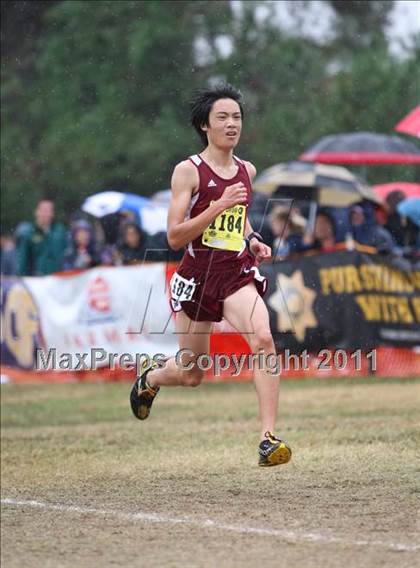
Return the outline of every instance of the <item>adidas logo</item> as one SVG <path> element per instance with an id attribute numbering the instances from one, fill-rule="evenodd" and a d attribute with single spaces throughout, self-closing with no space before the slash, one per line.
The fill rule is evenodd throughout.
<path id="1" fill-rule="evenodd" d="M 215 180 L 211 179 L 208 184 L 208 187 L 215 187 L 218 185 L 213 181 Z"/>

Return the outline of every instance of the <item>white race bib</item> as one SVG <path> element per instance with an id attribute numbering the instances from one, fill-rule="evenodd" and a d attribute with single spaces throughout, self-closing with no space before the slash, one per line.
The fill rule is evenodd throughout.
<path id="1" fill-rule="evenodd" d="M 190 301 L 193 297 L 196 286 L 194 276 L 189 280 L 180 276 L 176 271 L 172 277 L 170 283 L 171 297 L 173 309 L 178 312 L 181 309 L 180 302 L 185 301 Z"/>

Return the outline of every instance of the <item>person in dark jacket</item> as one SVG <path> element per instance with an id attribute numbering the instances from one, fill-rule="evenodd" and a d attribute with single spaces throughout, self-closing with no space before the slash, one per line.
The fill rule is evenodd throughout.
<path id="1" fill-rule="evenodd" d="M 71 243 L 65 252 L 64 259 L 64 270 L 79 269 L 87 269 L 95 266 L 100 263 L 99 255 L 94 242 L 92 227 L 86 220 L 80 219 L 73 222 L 71 232 Z"/>
<path id="2" fill-rule="evenodd" d="M 17 249 L 17 271 L 20 276 L 32 276 L 47 275 L 56 272 L 61 271 L 63 267 L 64 252 L 66 247 L 66 230 L 63 224 L 54 220 L 55 213 L 54 208 L 54 203 L 48 199 L 44 199 L 38 202 L 35 211 L 35 222 L 28 224 L 27 229 L 19 239 Z"/>
<path id="3" fill-rule="evenodd" d="M 406 198 L 405 193 L 401 190 L 397 189 L 390 192 L 386 198 L 386 203 L 388 207 L 388 215 L 386 223 L 384 226 L 390 233 L 397 246 L 402 247 L 407 246 L 406 229 L 402 219 L 397 209 L 398 204 Z"/>
<path id="4" fill-rule="evenodd" d="M 122 237 L 122 242 L 118 249 L 118 253 L 120 261 L 123 265 L 136 264 L 140 263 L 144 261 L 147 248 L 147 235 L 135 222 L 127 222 L 123 228 Z"/>
<path id="5" fill-rule="evenodd" d="M 372 247 L 383 253 L 391 253 L 397 245 L 391 235 L 384 226 L 386 221 L 386 217 L 384 212 L 381 208 L 376 208 L 372 222 L 368 222 L 364 209 L 358 205 L 354 205 L 350 210 L 350 224 L 354 240 L 360 244 Z"/>

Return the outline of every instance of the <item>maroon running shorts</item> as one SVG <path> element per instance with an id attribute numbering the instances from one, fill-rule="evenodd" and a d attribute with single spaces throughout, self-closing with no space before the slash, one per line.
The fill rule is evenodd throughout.
<path id="1" fill-rule="evenodd" d="M 189 318 L 195 321 L 209 321 L 218 322 L 222 320 L 223 314 L 223 301 L 229 296 L 250 282 L 254 281 L 258 292 L 262 298 L 267 290 L 267 279 L 261 275 L 256 265 L 254 256 L 248 252 L 239 262 L 214 268 L 209 263 L 209 266 L 198 266 L 194 264 L 194 260 L 187 251 L 170 281 L 171 307 L 174 312 L 183 310 Z"/>

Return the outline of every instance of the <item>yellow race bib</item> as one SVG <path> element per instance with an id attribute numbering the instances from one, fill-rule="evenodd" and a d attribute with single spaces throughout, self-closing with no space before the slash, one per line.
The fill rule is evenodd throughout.
<path id="1" fill-rule="evenodd" d="M 206 229 L 203 233 L 202 239 L 202 243 L 208 247 L 232 251 L 240 251 L 243 245 L 243 239 L 246 216 L 246 205 L 236 205 L 223 211 Z"/>

